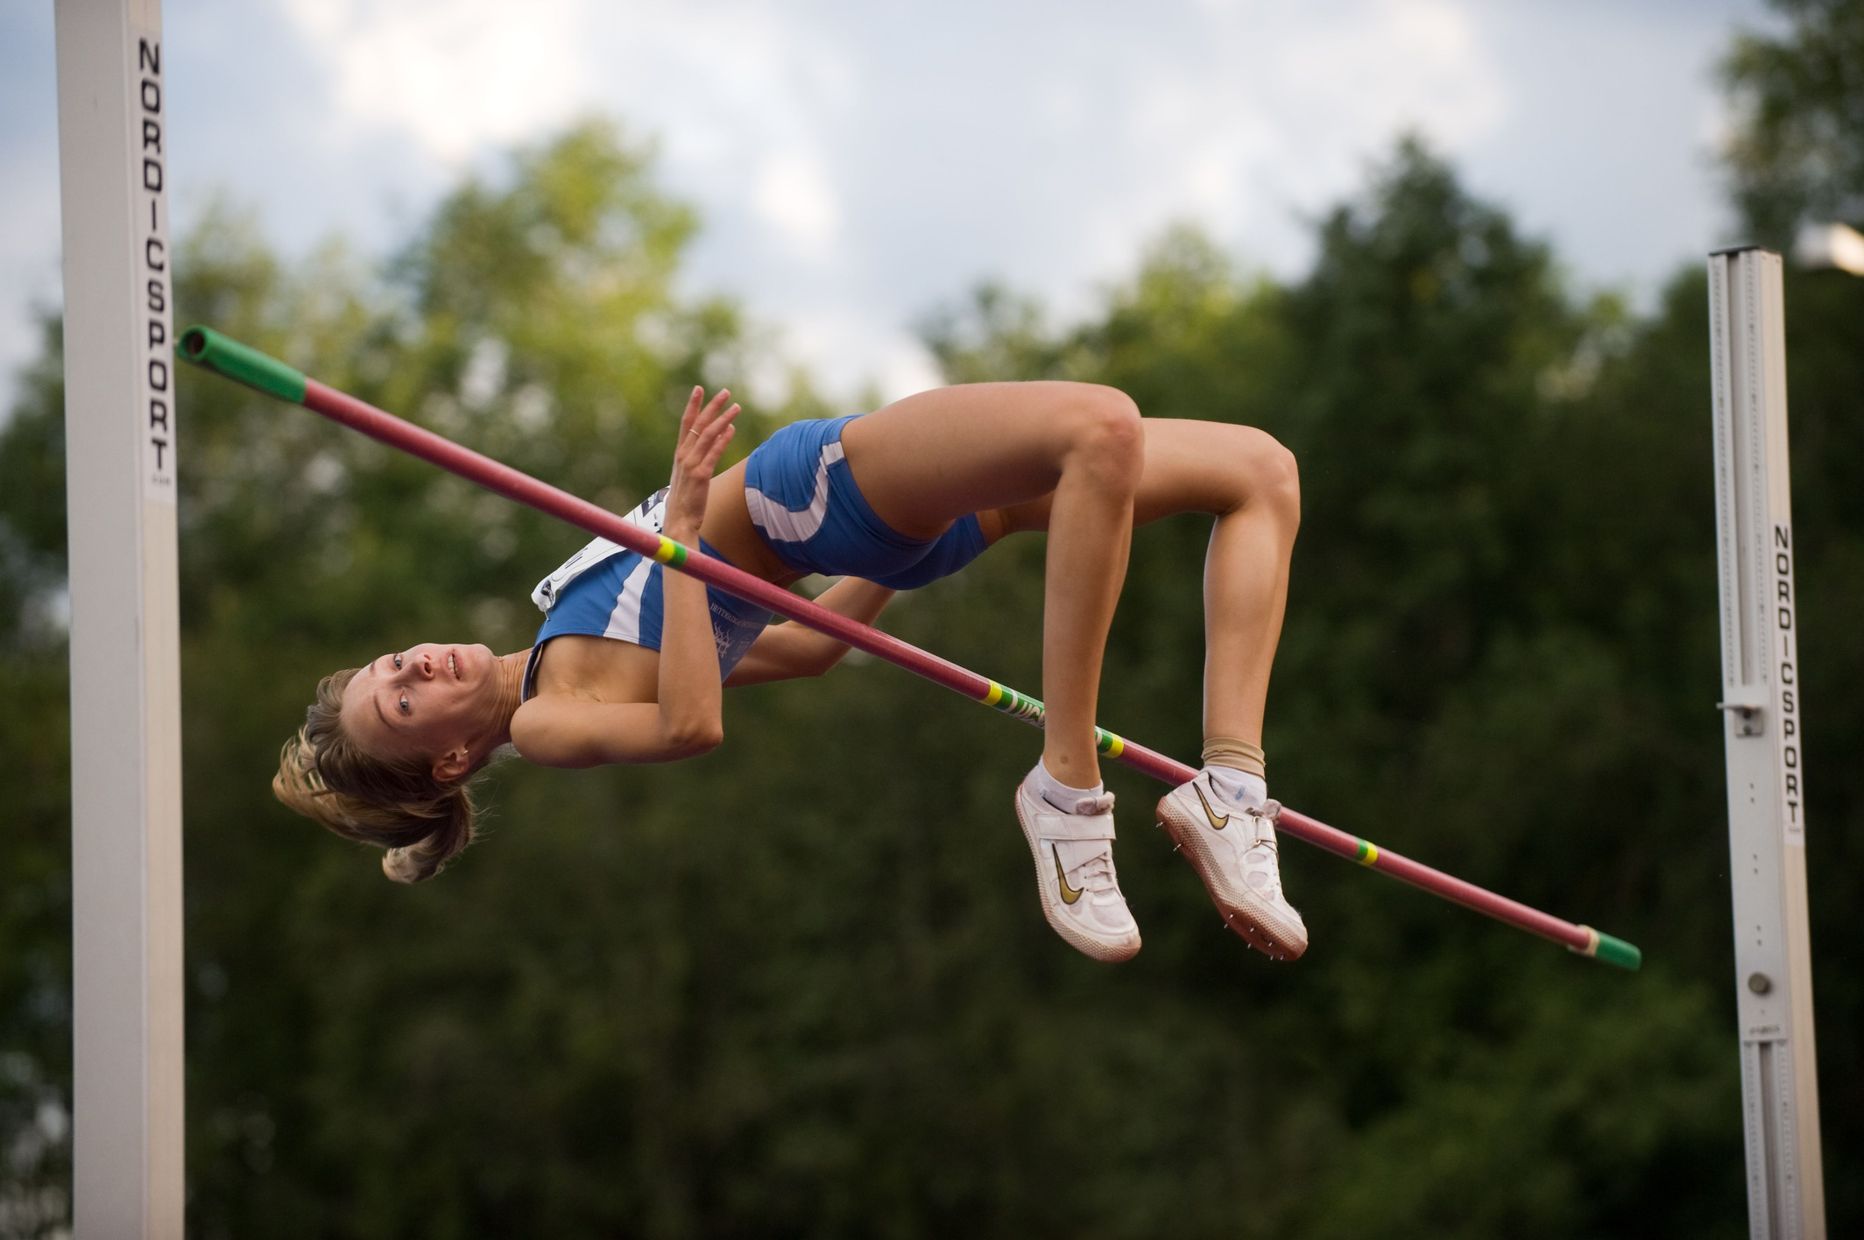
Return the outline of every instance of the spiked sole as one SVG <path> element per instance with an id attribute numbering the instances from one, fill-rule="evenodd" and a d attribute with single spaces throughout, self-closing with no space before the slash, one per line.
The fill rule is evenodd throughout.
<path id="1" fill-rule="evenodd" d="M 1274 924 L 1278 919 L 1266 916 L 1247 892 L 1235 893 L 1221 877 L 1214 851 L 1202 830 L 1171 803 L 1169 796 L 1159 801 L 1156 808 L 1157 824 L 1173 842 L 1174 850 L 1186 857 L 1222 916 L 1226 926 L 1252 947 L 1275 960 L 1287 961 L 1299 958 L 1307 948 L 1305 933 L 1295 938 L 1292 929 Z"/>

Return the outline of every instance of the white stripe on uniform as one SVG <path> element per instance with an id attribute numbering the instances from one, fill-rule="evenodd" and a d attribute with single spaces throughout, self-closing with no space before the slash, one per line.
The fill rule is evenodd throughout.
<path id="1" fill-rule="evenodd" d="M 749 514 L 755 526 L 768 537 L 778 541 L 798 543 L 807 541 L 819 531 L 825 519 L 828 505 L 828 469 L 844 458 L 842 443 L 838 440 L 823 445 L 816 470 L 813 494 L 807 507 L 801 510 L 792 510 L 748 484 L 744 492 Z"/>
<path id="2" fill-rule="evenodd" d="M 641 557 L 625 578 L 604 631 L 603 636 L 641 645 L 642 593 L 657 562 Z"/>

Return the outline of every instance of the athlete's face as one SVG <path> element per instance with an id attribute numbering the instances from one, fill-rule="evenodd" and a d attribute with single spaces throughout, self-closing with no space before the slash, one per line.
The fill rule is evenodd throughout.
<path id="1" fill-rule="evenodd" d="M 358 671 L 344 690 L 341 718 L 345 732 L 367 750 L 389 760 L 413 758 L 438 764 L 452 753 L 474 754 L 477 743 L 496 727 L 499 704 L 499 662 L 487 646 L 422 644 L 407 650 L 382 654 Z"/>

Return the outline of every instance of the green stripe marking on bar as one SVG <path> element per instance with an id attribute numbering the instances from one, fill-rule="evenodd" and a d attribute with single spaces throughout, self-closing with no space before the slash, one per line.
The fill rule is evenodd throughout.
<path id="1" fill-rule="evenodd" d="M 1045 710 L 1043 703 L 1010 688 L 992 683 L 993 695 L 984 700 L 1004 714 L 1038 723 L 1042 720 Z"/>
<path id="2" fill-rule="evenodd" d="M 1361 864 L 1369 867 L 1375 865 L 1379 856 L 1377 847 L 1369 841 L 1355 838 L 1356 849 L 1354 859 Z"/>
<path id="3" fill-rule="evenodd" d="M 183 359 L 295 404 L 303 403 L 306 390 L 306 378 L 302 373 L 260 351 L 226 337 L 209 328 L 197 325 L 187 329 L 180 338 L 178 351 Z"/>
<path id="4" fill-rule="evenodd" d="M 1125 745 L 1123 738 L 1102 729 L 1096 728 L 1096 743 L 1098 752 L 1111 758 L 1116 758 L 1123 752 Z"/>
<path id="5" fill-rule="evenodd" d="M 685 564 L 688 552 L 685 546 L 662 535 L 660 539 L 660 545 L 653 557 L 659 562 L 676 568 Z"/>

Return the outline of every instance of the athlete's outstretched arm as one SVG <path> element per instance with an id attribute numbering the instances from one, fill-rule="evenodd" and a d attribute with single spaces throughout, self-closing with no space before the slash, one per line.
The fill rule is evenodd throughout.
<path id="1" fill-rule="evenodd" d="M 844 657 L 849 648 L 845 643 L 795 622 L 785 622 L 765 628 L 725 682 L 730 687 L 823 675 Z M 894 596 L 894 591 L 859 578 L 843 578 L 815 600 L 830 611 L 870 625 Z"/>

